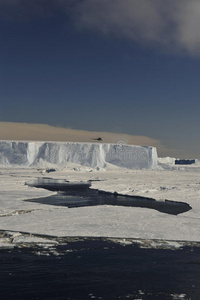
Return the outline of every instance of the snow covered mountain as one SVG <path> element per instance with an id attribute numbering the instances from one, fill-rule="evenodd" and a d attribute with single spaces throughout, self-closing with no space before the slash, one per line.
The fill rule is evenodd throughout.
<path id="1" fill-rule="evenodd" d="M 94 168 L 99 167 L 101 168 L 106 167 L 106 163 L 112 164 L 119 167 L 134 169 L 155 169 L 157 166 L 157 152 L 155 147 L 139 146 L 128 145 L 123 143 L 114 144 L 92 143 L 57 142 L 42 142 L 10 141 L 0 141 L 0 165 L 13 166 L 37 166 L 45 162 L 46 163 L 57 165 L 64 165 L 69 162 Z"/>

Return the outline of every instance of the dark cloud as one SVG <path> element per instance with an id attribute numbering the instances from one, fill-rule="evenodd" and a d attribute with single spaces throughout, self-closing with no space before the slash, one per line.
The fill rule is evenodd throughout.
<path id="1" fill-rule="evenodd" d="M 87 29 L 98 31 L 106 35 L 111 35 L 123 37 L 148 46 L 160 47 L 171 50 L 182 51 L 192 55 L 200 55 L 200 33 L 199 29 L 200 23 L 200 0 L 105 0 L 0 0 L 0 15 L 7 18 L 17 18 L 19 19 L 36 17 L 46 17 L 59 11 L 68 15 L 79 29 Z"/>
<path id="2" fill-rule="evenodd" d="M 71 7 L 72 0 L 64 1 L 66 0 L 0 0 L 0 16 L 6 19 L 14 20 L 29 20 L 36 17 L 48 17 L 60 11 L 67 11 L 70 5 Z"/>

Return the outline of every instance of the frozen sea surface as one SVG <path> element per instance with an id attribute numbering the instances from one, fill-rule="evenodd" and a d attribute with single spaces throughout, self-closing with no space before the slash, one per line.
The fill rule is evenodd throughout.
<path id="1" fill-rule="evenodd" d="M 109 168 L 100 170 L 80 167 L 78 169 L 73 165 L 67 168 L 59 169 L 47 175 L 55 179 L 64 179 L 73 182 L 92 180 L 92 188 L 110 192 L 115 192 L 126 195 L 152 198 L 161 202 L 167 200 L 184 202 L 189 204 L 192 209 L 184 213 L 177 215 L 164 214 L 155 210 L 142 207 L 126 207 L 109 205 L 107 204 L 98 206 L 70 208 L 27 201 L 23 201 L 30 199 L 49 197 L 56 194 L 56 192 L 51 192 L 44 189 L 39 189 L 25 185 L 25 182 L 41 177 L 47 176 L 45 169 L 17 168 L 2 168 L 0 172 L 1 185 L 0 186 L 0 229 L 18 232 L 28 232 L 38 234 L 46 234 L 56 236 L 80 236 L 134 238 L 149 239 L 155 239 L 187 241 L 200 241 L 200 167 L 172 167 L 167 169 L 153 170 L 130 170 L 117 168 L 113 169 Z"/>

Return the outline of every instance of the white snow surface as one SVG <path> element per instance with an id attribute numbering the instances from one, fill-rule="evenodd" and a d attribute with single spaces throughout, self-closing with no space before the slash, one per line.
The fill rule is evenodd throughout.
<path id="1" fill-rule="evenodd" d="M 175 158 L 167 157 L 161 157 L 163 158 L 159 157 L 158 159 L 158 163 L 165 164 L 170 164 L 175 165 L 175 161 L 176 159 Z"/>
<path id="2" fill-rule="evenodd" d="M 100 170 L 84 167 L 77 166 L 74 169 L 74 164 L 69 163 L 68 165 L 55 171 L 47 175 L 52 178 L 59 179 L 65 179 L 71 181 L 82 181 L 93 180 L 92 187 L 97 189 L 131 195 L 138 195 L 153 198 L 159 201 L 165 199 L 186 202 L 193 208 L 189 211 L 178 215 L 171 215 L 159 212 L 153 209 L 134 207 L 125 207 L 105 205 L 87 207 L 71 208 L 29 202 L 23 200 L 28 199 L 44 197 L 55 193 L 43 189 L 39 189 L 25 185 L 26 181 L 46 175 L 45 170 L 35 168 L 3 167 L 0 170 L 0 230 L 19 232 L 28 232 L 33 234 L 37 234 L 59 236 L 79 236 L 102 237 L 143 239 L 156 239 L 174 241 L 200 241 L 200 167 L 194 166 L 177 167 L 168 165 L 166 169 L 160 168 L 156 170 L 134 170 L 122 168 L 109 168 Z"/>
<path id="3" fill-rule="evenodd" d="M 155 169 L 157 166 L 157 152 L 155 147 L 128 145 L 122 142 L 115 144 L 91 143 L 54 142 L 37 142 L 15 141 L 0 141 L 0 165 L 5 166 L 27 166 L 25 167 L 36 166 L 40 167 L 46 165 L 63 165 L 69 162 L 93 168 L 104 168 L 108 163 L 119 167 L 134 169 Z"/>

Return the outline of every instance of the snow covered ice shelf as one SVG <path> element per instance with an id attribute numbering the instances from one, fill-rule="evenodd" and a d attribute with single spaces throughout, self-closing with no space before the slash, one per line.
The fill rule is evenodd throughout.
<path id="1" fill-rule="evenodd" d="M 128 145 L 122 142 L 115 144 L 91 143 L 54 142 L 46 142 L 4 141 L 0 141 L 0 165 L 9 166 L 40 166 L 45 164 L 62 165 L 69 162 L 93 168 L 99 167 L 100 168 L 105 167 L 107 163 L 121 167 L 133 169 L 155 169 L 157 166 L 157 152 L 155 147 L 141 146 L 136 146 Z"/>

